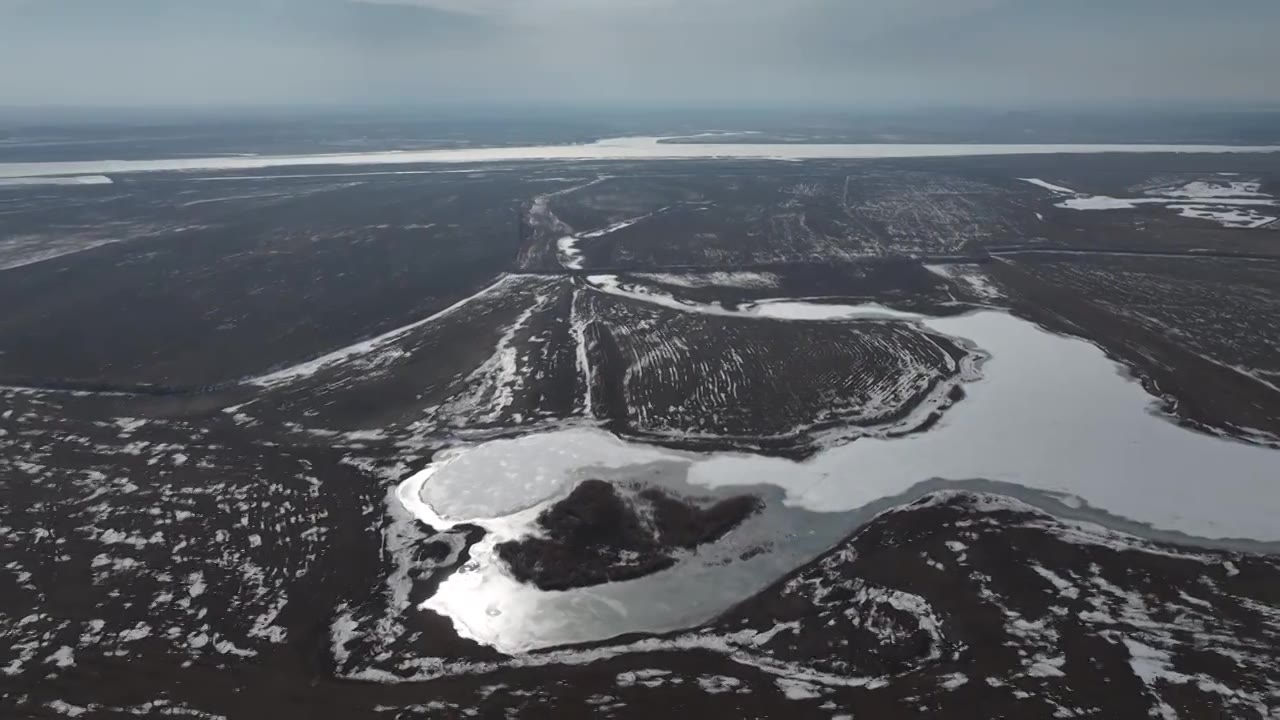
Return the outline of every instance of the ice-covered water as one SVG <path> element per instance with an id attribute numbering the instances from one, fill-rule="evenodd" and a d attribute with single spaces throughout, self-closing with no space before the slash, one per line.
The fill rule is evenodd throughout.
<path id="1" fill-rule="evenodd" d="M 921 324 L 938 332 L 967 339 L 992 356 L 983 366 L 983 379 L 966 386 L 968 397 L 951 409 L 931 431 L 899 439 L 868 438 L 824 451 L 806 463 L 738 455 L 717 456 L 692 466 L 690 482 L 714 487 L 767 478 L 787 490 L 789 504 L 825 511 L 854 509 L 878 498 L 898 494 L 921 480 L 983 478 L 1081 497 L 1092 506 L 1161 529 L 1202 537 L 1280 540 L 1280 451 L 1190 431 L 1154 411 L 1152 398 L 1120 367 L 1089 342 L 1053 334 L 1004 312 L 984 311 L 951 318 L 925 318 Z"/>
<path id="2" fill-rule="evenodd" d="M 384 165 L 426 163 L 466 163 L 553 160 L 740 159 L 768 159 L 785 160 L 892 158 L 1043 154 L 1144 153 L 1250 153 L 1279 151 L 1280 146 L 1115 144 L 689 144 L 660 142 L 667 138 L 652 137 L 607 138 L 590 144 L 512 147 L 446 149 L 315 155 L 247 156 L 137 160 L 99 160 L 0 164 L 0 178 L 165 171 L 199 171 L 252 170 L 276 167 L 351 165 Z"/>
<path id="3" fill-rule="evenodd" d="M 503 517 L 531 507 L 547 499 L 565 494 L 577 482 L 594 477 L 601 470 L 670 459 L 674 456 L 664 449 L 625 441 L 592 428 L 570 428 L 555 433 L 526 435 L 518 438 L 494 440 L 475 446 L 442 453 L 427 471 L 432 479 L 422 484 L 421 497 L 442 519 L 456 521 Z M 492 481 L 475 481 L 491 477 Z"/>
<path id="4" fill-rule="evenodd" d="M 408 506 L 427 522 L 471 521 L 496 529 L 493 541 L 527 532 L 539 508 L 565 494 L 584 477 L 626 478 L 656 461 L 676 469 L 688 485 L 729 493 L 767 485 L 782 492 L 771 517 L 825 518 L 824 530 L 794 547 L 782 542 L 783 554 L 757 566 L 729 563 L 716 569 L 688 564 L 639 580 L 559 593 L 544 593 L 508 578 L 493 558 L 491 544 L 473 553 L 474 567 L 450 577 L 426 606 L 451 618 L 462 633 L 509 652 L 605 638 L 622 632 L 670 629 L 708 619 L 746 595 L 706 591 L 687 603 L 676 588 L 693 586 L 686 574 L 693 572 L 704 585 L 743 591 L 763 585 L 837 540 L 865 511 L 931 481 L 963 482 L 982 478 L 1068 498 L 1157 530 L 1199 537 L 1280 541 L 1280 451 L 1189 431 L 1154 410 L 1153 400 L 1127 372 L 1091 343 L 1051 333 L 1002 311 L 985 310 L 943 319 L 894 311 L 897 318 L 965 340 L 989 354 L 980 379 L 965 386 L 968 395 L 927 432 L 899 438 L 866 438 L 826 449 L 804 462 L 739 453 L 688 454 L 622 441 L 599 429 L 575 428 L 489 443 L 456 451 L 401 486 Z M 757 305 L 784 310 L 774 315 L 800 321 L 868 317 L 885 309 L 792 302 Z M 754 538 L 772 533 L 767 522 L 750 530 Z"/>
<path id="5" fill-rule="evenodd" d="M 644 453 L 616 453 L 613 437 L 593 430 L 568 440 L 582 449 L 594 442 L 599 453 L 592 458 L 620 464 L 616 469 L 598 463 L 592 470 L 574 469 L 567 474 L 619 482 L 640 481 L 678 493 L 729 496 L 746 491 L 763 498 L 769 504 L 761 514 L 751 517 L 722 540 L 686 556 L 677 566 L 639 579 L 565 591 L 548 592 L 516 581 L 505 572 L 494 551 L 497 544 L 527 535 L 547 501 L 499 518 L 480 518 L 469 521 L 486 529 L 486 537 L 470 549 L 470 564 L 449 577 L 422 607 L 449 617 L 460 634 L 509 653 L 598 640 L 632 632 L 660 632 L 693 626 L 708 620 L 834 544 L 858 524 L 851 513 L 819 513 L 784 506 L 782 489 L 769 486 L 718 491 L 690 486 L 685 479 L 690 460 L 672 452 L 663 460 L 643 463 Z M 416 492 L 429 489 L 433 480 L 427 475 L 402 484 L 399 495 L 407 508 L 435 527 L 448 527 L 453 521 L 435 516 L 434 507 L 423 503 Z M 749 553 L 760 545 L 770 546 L 771 552 Z M 564 483 L 561 495 L 574 483 Z"/>
<path id="6" fill-rule="evenodd" d="M 11 187 L 46 186 L 70 186 L 103 185 L 114 184 L 110 178 L 102 175 L 85 175 L 65 177 L 61 176 L 6 177 L 0 174 L 0 188 Z"/>
<path id="7" fill-rule="evenodd" d="M 921 316 L 912 313 L 895 310 L 875 303 L 869 303 L 857 305 L 816 303 L 797 300 L 768 300 L 745 305 L 741 308 L 742 314 L 750 315 L 766 318 L 790 320 L 830 320 L 883 319 L 914 320 Z"/>

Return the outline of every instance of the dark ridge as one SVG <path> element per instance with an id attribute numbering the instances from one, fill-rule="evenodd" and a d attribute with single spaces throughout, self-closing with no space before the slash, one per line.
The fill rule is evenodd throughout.
<path id="1" fill-rule="evenodd" d="M 517 579 L 545 590 L 562 590 L 642 577 L 673 566 L 677 561 L 677 552 L 717 541 L 763 507 L 759 499 L 751 496 L 732 497 L 703 507 L 650 487 L 633 496 L 624 495 L 612 483 L 592 479 L 579 484 L 570 495 L 542 513 L 537 520 L 546 536 L 499 544 L 495 550 Z M 651 521 L 642 520 L 642 511 Z"/>

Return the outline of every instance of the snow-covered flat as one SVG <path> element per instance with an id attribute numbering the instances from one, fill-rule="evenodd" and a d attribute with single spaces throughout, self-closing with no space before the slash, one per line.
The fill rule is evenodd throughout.
<path id="1" fill-rule="evenodd" d="M 1057 203 L 1057 207 L 1075 210 L 1131 210 L 1143 206 L 1156 206 L 1178 211 L 1182 217 L 1209 220 L 1230 228 L 1260 228 L 1278 219 L 1273 215 L 1266 215 L 1252 208 L 1261 207 L 1277 207 L 1280 201 L 1260 191 L 1261 183 L 1250 181 L 1193 181 L 1188 183 L 1168 185 L 1146 190 L 1143 197 L 1122 198 L 1084 193 L 1033 178 L 1019 178 L 1025 182 L 1044 188 L 1060 196 L 1070 196 Z"/>
<path id="2" fill-rule="evenodd" d="M 1186 201 L 1167 198 L 1118 198 L 1106 196 L 1082 196 L 1065 200 L 1058 206 L 1068 209 L 1087 210 L 1134 209 L 1141 205 L 1161 205 L 1171 207 Z M 1272 199 L 1248 198 L 1214 198 L 1212 202 L 1216 205 L 1231 206 L 1275 206 L 1276 201 Z"/>
<path id="3" fill-rule="evenodd" d="M 1180 211 L 1180 216 L 1214 221 L 1226 227 L 1243 228 L 1258 228 L 1263 227 L 1277 220 L 1276 215 L 1266 215 L 1249 208 L 1229 207 L 1195 204 L 1176 204 L 1167 207 Z"/>
<path id="4" fill-rule="evenodd" d="M 1245 181 L 1223 180 L 1221 181 L 1194 181 L 1181 185 L 1161 187 L 1147 191 L 1147 194 L 1167 197 L 1192 199 L 1246 197 L 1269 197 L 1264 193 L 1260 191 L 1261 184 L 1256 181 Z"/>

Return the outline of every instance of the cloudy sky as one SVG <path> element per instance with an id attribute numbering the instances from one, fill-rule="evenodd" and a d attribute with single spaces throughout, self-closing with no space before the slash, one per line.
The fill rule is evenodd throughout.
<path id="1" fill-rule="evenodd" d="M 0 105 L 69 105 L 492 104 L 675 106 L 888 107 L 902 105 L 991 105 L 1021 107 L 1068 103 L 1276 103 L 1280 89 L 1280 0 L 480 0 L 0 0 Z"/>

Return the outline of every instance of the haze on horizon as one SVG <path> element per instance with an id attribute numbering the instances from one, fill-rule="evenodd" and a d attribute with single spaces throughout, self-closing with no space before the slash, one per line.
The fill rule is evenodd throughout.
<path id="1" fill-rule="evenodd" d="M 197 107 L 378 104 L 511 104 L 620 106 L 885 107 L 947 104 L 1012 106 L 1131 103 L 1273 105 L 1280 96 L 1279 2 L 1272 0 L 1078 0 L 402 0 L 0 0 L 0 104 L 15 106 Z"/>

